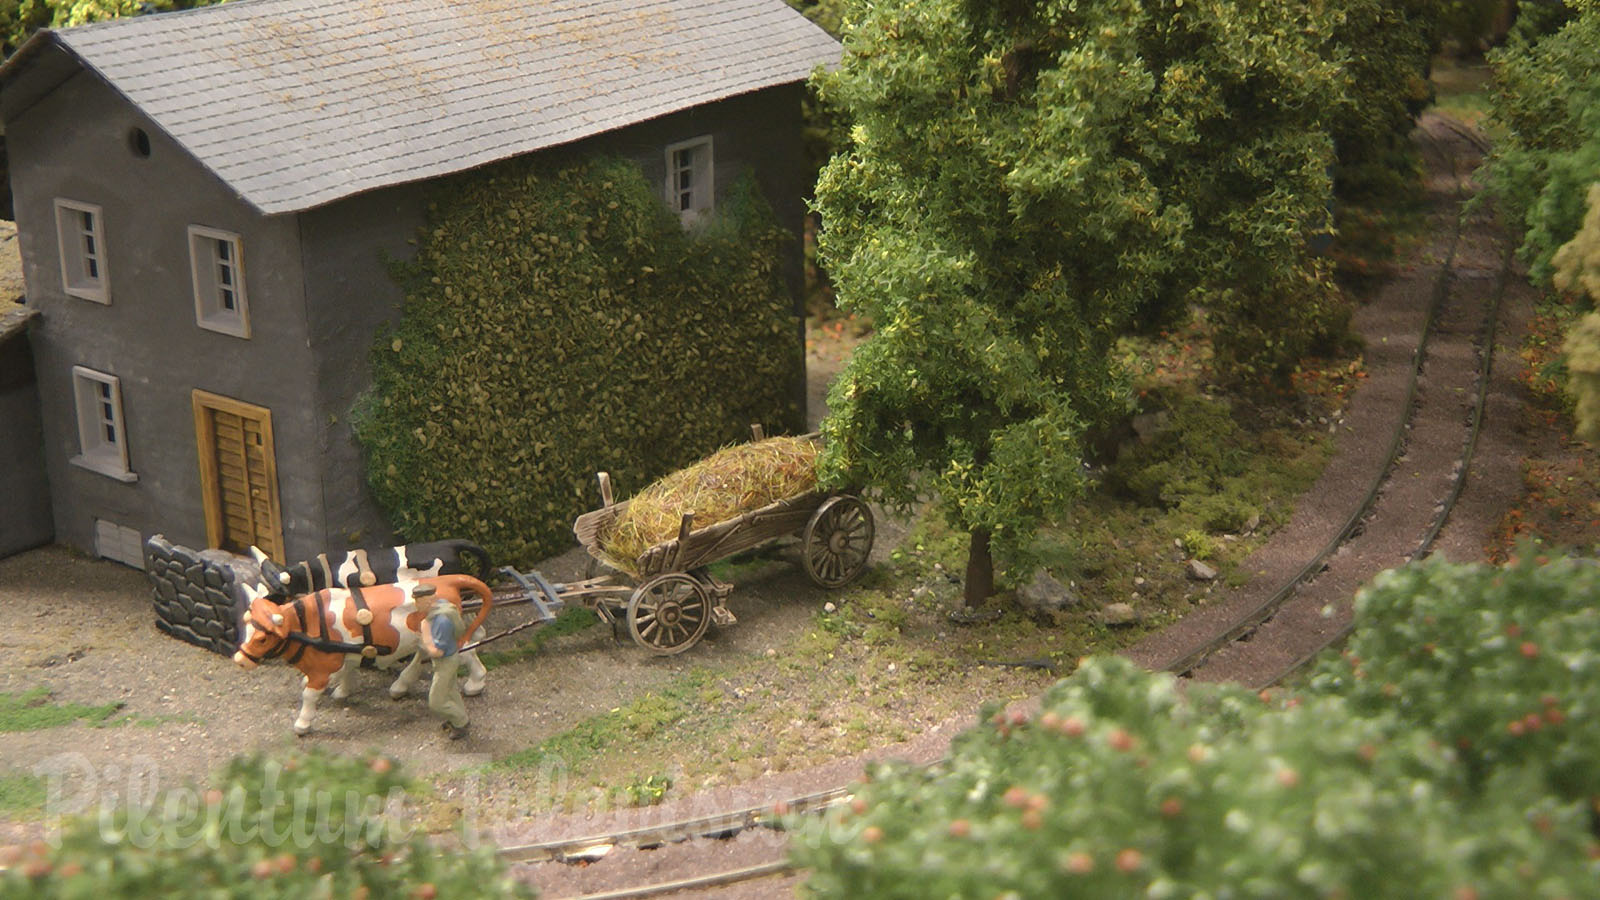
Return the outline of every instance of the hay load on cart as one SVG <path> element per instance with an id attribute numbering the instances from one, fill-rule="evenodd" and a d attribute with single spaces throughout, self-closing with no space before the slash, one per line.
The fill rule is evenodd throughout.
<path id="1" fill-rule="evenodd" d="M 661 655 L 682 652 L 697 643 L 713 620 L 723 626 L 737 621 L 724 604 L 733 587 L 710 576 L 705 566 L 790 534 L 800 536 L 802 568 L 817 585 L 836 589 L 864 572 L 874 536 L 874 521 L 867 504 L 849 493 L 818 490 L 815 472 L 817 436 L 763 438 L 758 427 L 753 443 L 726 448 L 694 465 L 661 479 L 628 501 L 614 501 L 607 473 L 598 473 L 603 507 L 580 516 L 573 526 L 576 537 L 593 558 L 629 575 L 637 584 L 624 609 L 615 610 L 636 642 Z"/>

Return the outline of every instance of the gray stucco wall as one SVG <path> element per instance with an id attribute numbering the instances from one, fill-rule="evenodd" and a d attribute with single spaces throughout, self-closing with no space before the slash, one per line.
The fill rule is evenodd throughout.
<path id="1" fill-rule="evenodd" d="M 5 124 L 29 304 L 42 311 L 33 331 L 46 458 L 58 541 L 92 551 L 96 517 L 149 534 L 163 532 L 175 542 L 205 547 L 206 535 L 190 390 L 199 388 L 271 409 L 277 454 L 278 479 L 288 554 L 310 552 L 322 539 L 320 461 L 294 448 L 315 446 L 320 433 L 314 424 L 315 377 L 307 345 L 297 229 L 293 217 L 262 219 L 99 79 L 80 73 Z M 203 329 L 196 322 L 187 226 L 201 225 L 240 233 L 252 338 L 246 340 Z M 71 373 L 76 364 L 119 377 L 130 465 L 138 480 L 128 484 L 69 462 L 80 450 Z M 64 198 L 102 206 L 110 305 L 66 295 L 62 283 L 53 199 Z M 141 159 L 129 137 L 136 126 L 147 133 L 151 154 Z"/>
<path id="2" fill-rule="evenodd" d="M 370 384 L 369 353 L 377 327 L 397 317 L 401 295 L 382 261 L 384 257 L 409 258 L 415 250 L 408 244 L 422 224 L 426 186 L 413 184 L 362 194 L 300 215 L 310 340 L 316 360 L 318 422 L 324 426 L 315 445 L 325 464 L 324 495 L 328 547 L 383 543 L 393 536 L 365 484 L 365 467 L 348 425 L 349 410 L 361 391 Z M 667 145 L 708 134 L 713 137 L 714 179 L 719 197 L 746 171 L 753 172 L 781 225 L 795 236 L 784 265 L 797 316 L 803 312 L 801 294 L 802 268 L 800 236 L 809 184 L 803 169 L 800 116 L 804 85 L 792 84 L 748 94 L 660 118 L 548 152 L 554 156 L 606 153 L 636 160 L 651 183 L 664 187 Z M 798 408 L 805 409 L 804 377 L 792 387 Z M 446 537 L 428 534 L 414 539 Z"/>
<path id="3" fill-rule="evenodd" d="M 53 534 L 49 492 L 41 448 L 42 436 L 32 360 L 26 336 L 18 335 L 9 340 L 0 341 L 0 558 L 50 542 Z"/>

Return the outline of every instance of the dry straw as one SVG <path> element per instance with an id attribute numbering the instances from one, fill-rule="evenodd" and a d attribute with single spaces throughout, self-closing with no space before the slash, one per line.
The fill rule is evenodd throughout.
<path id="1" fill-rule="evenodd" d="M 819 448 L 812 439 L 801 437 L 779 437 L 727 447 L 689 467 L 664 477 L 631 498 L 624 512 L 599 536 L 602 549 L 613 563 L 631 563 L 646 550 L 676 537 L 684 513 L 694 514 L 694 529 L 705 528 L 785 499 L 800 496 L 814 489 L 817 483 L 815 463 Z"/>

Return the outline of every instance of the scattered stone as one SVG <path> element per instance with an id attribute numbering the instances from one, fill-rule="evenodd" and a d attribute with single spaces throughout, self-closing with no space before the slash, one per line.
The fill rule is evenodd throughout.
<path id="1" fill-rule="evenodd" d="M 768 648 L 765 652 L 765 656 L 769 659 L 773 659 L 777 657 L 777 651 L 773 648 Z"/>
<path id="2" fill-rule="evenodd" d="M 1118 602 L 1106 605 L 1101 612 L 1103 622 L 1109 626 L 1123 626 L 1135 624 L 1139 619 L 1138 614 L 1130 603 Z"/>
<path id="3" fill-rule="evenodd" d="M 1026 610 L 1033 612 L 1051 613 L 1063 611 L 1081 604 L 1081 600 L 1076 596 L 1068 586 L 1064 585 L 1043 569 L 1036 573 L 1031 581 L 1016 592 L 1017 602 Z"/>
<path id="4" fill-rule="evenodd" d="M 1218 574 L 1216 569 L 1197 559 L 1191 559 L 1188 563 L 1188 576 L 1193 580 L 1209 582 L 1215 579 Z"/>
<path id="5" fill-rule="evenodd" d="M 828 614 L 836 613 L 837 609 L 836 604 L 830 601 L 830 602 L 825 603 L 823 611 Z"/>
<path id="6" fill-rule="evenodd" d="M 892 674 L 897 671 L 897 664 L 892 662 L 887 665 L 887 672 Z"/>
<path id="7" fill-rule="evenodd" d="M 1136 576 L 1133 580 L 1134 586 L 1138 587 L 1142 587 L 1146 583 L 1146 579 L 1141 576 Z"/>

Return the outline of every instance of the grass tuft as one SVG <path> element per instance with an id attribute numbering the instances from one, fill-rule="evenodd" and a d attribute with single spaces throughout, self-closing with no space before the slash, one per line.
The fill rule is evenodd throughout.
<path id="1" fill-rule="evenodd" d="M 124 705 L 119 701 L 100 705 L 58 704 L 49 702 L 50 690 L 41 686 L 21 694 L 0 693 L 0 732 L 20 732 L 41 730 L 66 725 L 79 720 L 97 725 L 105 722 Z"/>

